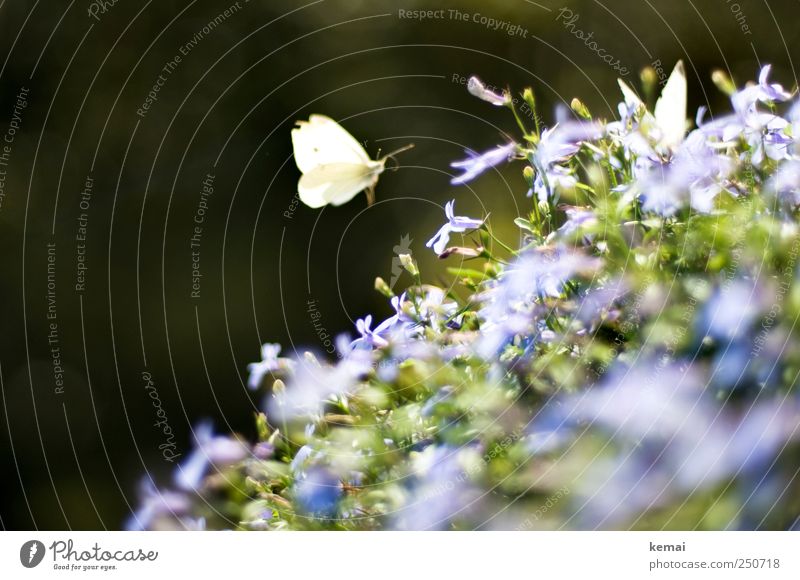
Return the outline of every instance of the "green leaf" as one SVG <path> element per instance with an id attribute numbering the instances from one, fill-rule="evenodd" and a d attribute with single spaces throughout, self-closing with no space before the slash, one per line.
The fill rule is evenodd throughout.
<path id="1" fill-rule="evenodd" d="M 536 233 L 534 229 L 533 225 L 530 221 L 520 217 L 517 217 L 513 222 L 520 228 L 526 230 L 532 233 Z"/>
<path id="2" fill-rule="evenodd" d="M 489 277 L 487 273 L 472 269 L 464 268 L 454 268 L 450 267 L 452 268 L 447 268 L 447 272 L 452 275 L 461 278 L 467 278 L 471 280 L 478 282 L 485 280 Z"/>

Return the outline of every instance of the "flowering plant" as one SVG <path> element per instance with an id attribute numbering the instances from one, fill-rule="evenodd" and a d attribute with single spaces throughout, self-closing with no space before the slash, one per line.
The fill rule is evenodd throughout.
<path id="1" fill-rule="evenodd" d="M 160 489 L 148 482 L 128 527 L 136 529 L 510 529 L 791 529 L 800 526 L 800 397 L 796 386 L 800 367 L 800 285 L 798 281 L 800 178 L 800 102 L 779 85 L 770 83 L 766 66 L 757 83 L 738 89 L 720 72 L 713 78 L 730 95 L 733 113 L 706 122 L 701 110 L 690 133 L 684 110 L 678 119 L 660 113 L 679 92 L 667 90 L 653 114 L 626 84 L 617 120 L 598 119 L 577 99 L 550 128 L 526 125 L 508 92 L 498 95 L 474 78 L 469 93 L 513 113 L 520 127 L 519 139 L 456 163 L 458 185 L 501 163 L 520 162 L 531 200 L 530 212 L 514 221 L 522 232 L 519 248 L 498 241 L 485 217 L 457 217 L 452 201 L 446 207 L 447 221 L 427 245 L 444 259 L 460 256 L 452 289 L 430 285 L 410 255 L 400 259 L 416 282 L 398 296 L 379 278 L 375 287 L 390 301 L 395 314 L 373 326 L 372 315 L 357 322 L 358 338 L 339 337 L 336 362 L 308 354 L 282 359 L 278 345 L 265 345 L 263 362 L 251 364 L 251 387 L 264 395 L 264 408 L 257 418 L 258 441 L 216 435 L 203 423 L 192 455 L 177 470 L 174 482 Z M 450 233 L 465 233 L 476 242 L 470 247 L 450 246 Z M 535 111 L 534 92 L 527 88 L 522 98 Z"/>

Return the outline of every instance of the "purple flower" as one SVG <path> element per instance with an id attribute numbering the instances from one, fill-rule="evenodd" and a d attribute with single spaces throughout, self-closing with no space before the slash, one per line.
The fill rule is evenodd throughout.
<path id="1" fill-rule="evenodd" d="M 302 512 L 319 517 L 330 518 L 336 514 L 338 503 L 343 494 L 342 484 L 337 476 L 328 469 L 321 467 L 313 467 L 301 477 L 297 481 L 294 492 L 296 501 Z"/>
<path id="2" fill-rule="evenodd" d="M 128 531 L 141 531 L 154 528 L 154 524 L 157 524 L 159 520 L 165 517 L 169 519 L 176 519 L 188 513 L 191 508 L 191 502 L 185 494 L 169 490 L 159 491 L 149 477 L 145 477 L 140 484 L 139 493 L 140 507 L 126 522 L 124 527 Z"/>
<path id="3" fill-rule="evenodd" d="M 793 206 L 800 205 L 800 160 L 793 160 L 782 164 L 769 183 L 769 189 L 779 196 L 780 199 Z"/>
<path id="4" fill-rule="evenodd" d="M 310 465 L 319 458 L 320 453 L 314 450 L 311 446 L 306 444 L 299 448 L 291 462 L 290 467 L 292 473 L 299 477 L 303 476 Z"/>
<path id="5" fill-rule="evenodd" d="M 728 341 L 749 334 L 749 330 L 758 314 L 765 306 L 765 293 L 759 284 L 751 280 L 738 279 L 726 286 L 717 289 L 705 306 L 698 322 L 700 326 L 699 331 L 716 339 Z"/>
<path id="6" fill-rule="evenodd" d="M 444 322 L 444 319 L 450 317 L 457 311 L 458 307 L 456 303 L 451 301 L 447 301 L 447 293 L 441 288 L 434 286 L 425 286 L 423 295 L 419 301 L 418 306 L 421 319 L 431 326 Z"/>
<path id="7" fill-rule="evenodd" d="M 180 464 L 174 477 L 176 485 L 180 488 L 187 491 L 196 490 L 200 485 L 209 465 L 222 469 L 245 459 L 250 453 L 244 443 L 232 437 L 224 436 L 214 436 L 211 421 L 204 421 L 195 428 L 195 448 L 191 454 L 184 462 Z"/>
<path id="8" fill-rule="evenodd" d="M 757 85 L 749 86 L 734 94 L 731 98 L 734 109 L 740 114 L 747 114 L 753 112 L 757 102 L 768 103 L 788 101 L 792 95 L 788 92 L 779 84 L 768 84 L 768 77 L 771 70 L 771 65 L 767 65 L 762 68 L 759 77 L 759 81 Z"/>
<path id="9" fill-rule="evenodd" d="M 685 189 L 664 179 L 659 180 L 655 179 L 649 179 L 646 187 L 642 188 L 647 192 L 642 197 L 642 209 L 647 212 L 653 212 L 663 216 L 671 216 L 683 205 Z"/>
<path id="10" fill-rule="evenodd" d="M 475 76 L 473 76 L 469 79 L 467 87 L 470 94 L 478 98 L 497 106 L 508 106 L 511 102 L 511 97 L 509 93 L 505 91 L 501 93 L 498 93 L 491 90 L 479 79 Z"/>
<path id="11" fill-rule="evenodd" d="M 572 188 L 577 184 L 577 180 L 574 176 L 569 168 L 559 165 L 554 165 L 545 170 L 537 170 L 532 189 L 531 187 L 526 196 L 531 197 L 535 194 L 538 201 L 545 202 L 550 198 L 551 194 L 561 190 L 568 190 Z"/>
<path id="12" fill-rule="evenodd" d="M 248 365 L 248 371 L 250 374 L 248 385 L 250 389 L 255 390 L 259 387 L 265 375 L 266 375 L 282 368 L 283 364 L 282 360 L 278 356 L 281 350 L 281 345 L 276 343 L 267 343 L 262 346 L 261 353 L 262 360 L 257 363 L 252 363 Z"/>
<path id="13" fill-rule="evenodd" d="M 623 279 L 613 279 L 588 290 L 581 295 L 579 308 L 575 315 L 575 320 L 580 322 L 586 328 L 591 328 L 605 320 L 618 320 L 621 314 L 619 303 L 630 291 L 628 283 Z"/>
<path id="14" fill-rule="evenodd" d="M 570 236 L 579 231 L 583 228 L 597 224 L 597 218 L 594 212 L 590 208 L 572 207 L 567 207 L 563 209 L 567 215 L 567 221 L 557 231 L 564 237 Z M 594 235 L 586 236 L 590 241 Z"/>
<path id="15" fill-rule="evenodd" d="M 360 377 L 371 368 L 371 351 L 354 347 L 348 351 L 337 365 L 328 365 L 305 359 L 297 362 L 295 374 L 288 380 L 285 392 L 271 399 L 269 403 L 269 412 L 279 420 L 298 416 L 319 414 L 326 400 L 332 396 L 338 396 L 350 392 L 356 385 Z"/>
<path id="16" fill-rule="evenodd" d="M 789 159 L 794 140 L 789 134 L 789 122 L 775 114 L 762 112 L 756 106 L 758 102 L 786 101 L 791 95 L 785 92 L 780 85 L 768 85 L 765 78 L 769 71 L 769 65 L 762 70 L 759 86 L 750 86 L 732 96 L 735 113 L 702 125 L 699 127 L 707 136 L 721 140 L 720 147 L 726 144 L 735 145 L 741 137 L 751 149 L 751 160 L 754 166 L 760 167 L 766 157 L 775 160 Z"/>
<path id="17" fill-rule="evenodd" d="M 592 431 L 592 438 L 576 432 L 573 447 L 581 446 L 583 440 L 592 440 L 587 451 L 592 458 L 576 488 L 577 495 L 584 496 L 578 511 L 579 527 L 617 527 L 635 522 L 647 512 L 736 478 L 761 480 L 789 441 L 797 440 L 798 402 L 783 397 L 755 402 L 744 412 L 721 407 L 708 387 L 709 381 L 705 367 L 650 359 L 640 361 L 631 368 L 618 366 L 609 373 L 603 383 L 583 393 L 567 397 L 544 418 L 568 426 L 576 424 Z M 608 437 L 604 447 L 609 454 L 597 454 L 597 446 L 603 444 L 602 434 Z"/>
<path id="18" fill-rule="evenodd" d="M 470 150 L 467 150 L 468 158 L 461 161 L 451 163 L 451 167 L 462 170 L 463 174 L 452 179 L 450 184 L 457 185 L 462 185 L 474 179 L 487 170 L 509 160 L 517 146 L 514 142 L 505 145 L 499 146 L 480 155 Z"/>
<path id="19" fill-rule="evenodd" d="M 378 348 L 382 348 L 388 346 L 388 341 L 381 337 L 377 328 L 374 332 L 371 328 L 372 321 L 372 316 L 368 315 L 363 319 L 358 319 L 356 322 L 357 331 L 362 336 L 351 343 L 351 348 L 365 348 L 369 349 Z"/>
<path id="20" fill-rule="evenodd" d="M 275 450 L 275 444 L 268 441 L 263 441 L 256 444 L 253 449 L 253 454 L 256 458 L 261 459 L 270 459 L 274 456 Z"/>
<path id="21" fill-rule="evenodd" d="M 590 257 L 578 252 L 570 251 L 563 247 L 559 246 L 529 253 L 526 257 L 522 258 L 513 268 L 509 283 L 517 294 L 521 291 L 531 293 L 537 296 L 560 297 L 566 283 L 580 273 L 590 273 L 596 270 L 600 264 L 599 260 Z"/>
<path id="22" fill-rule="evenodd" d="M 788 118 L 791 123 L 791 128 L 790 130 L 791 134 L 795 136 L 800 135 L 800 101 L 797 101 L 789 111 Z M 795 140 L 794 154 L 796 159 L 800 152 L 800 141 Z"/>
<path id="23" fill-rule="evenodd" d="M 451 233 L 462 233 L 468 230 L 478 229 L 483 225 L 484 221 L 467 217 L 457 216 L 454 215 L 454 200 L 447 203 L 445 207 L 445 211 L 448 222 L 444 224 L 436 234 L 427 242 L 426 247 L 432 248 L 436 254 L 441 254 L 445 251 Z"/>
<path id="24" fill-rule="evenodd" d="M 395 311 L 394 315 L 384 321 L 375 328 L 374 333 L 382 336 L 388 334 L 392 334 L 398 331 L 405 330 L 416 322 L 403 310 L 403 306 L 406 302 L 406 292 L 399 296 L 395 296 L 391 298 L 391 304 Z"/>
<path id="25" fill-rule="evenodd" d="M 335 348 L 340 367 L 349 369 L 349 372 L 355 375 L 362 374 L 370 369 L 372 365 L 372 357 L 371 350 L 360 348 L 352 343 L 355 343 L 348 334 L 339 334 L 335 340 Z"/>
<path id="26" fill-rule="evenodd" d="M 583 142 L 593 140 L 602 136 L 603 132 L 600 126 L 593 123 L 573 121 L 567 121 L 544 131 L 532 159 L 533 166 L 536 171 L 536 177 L 532 188 L 528 194 L 529 198 L 535 193 L 539 201 L 545 202 L 560 189 L 569 189 L 575 186 L 577 182 L 570 168 L 564 165 L 579 151 Z"/>
<path id="27" fill-rule="evenodd" d="M 571 251 L 562 246 L 542 248 L 523 254 L 504 272 L 500 280 L 482 296 L 483 306 L 479 313 L 482 320 L 481 335 L 477 348 L 479 356 L 488 359 L 494 357 L 502 346 L 517 335 L 533 335 L 533 323 L 537 313 L 536 300 L 547 297 L 560 297 L 568 281 L 581 274 L 591 274 L 600 266 L 600 261 L 579 252 Z"/>
<path id="28" fill-rule="evenodd" d="M 594 123 L 579 121 L 567 121 L 544 131 L 535 153 L 535 157 L 539 165 L 546 167 L 555 164 L 563 164 L 578 152 L 582 143 L 600 138 L 603 133 L 602 128 Z"/>
<path id="29" fill-rule="evenodd" d="M 479 460 L 479 453 L 473 448 L 457 448 L 448 446 L 430 445 L 416 455 L 413 466 L 414 472 L 407 504 L 395 513 L 392 528 L 400 530 L 447 530 L 452 521 L 469 514 L 476 509 L 475 503 L 481 495 L 471 483 L 467 467 L 472 461 Z"/>
<path id="30" fill-rule="evenodd" d="M 714 200 L 727 184 L 727 180 L 735 168 L 733 160 L 726 155 L 721 154 L 708 143 L 707 134 L 702 130 L 695 130 L 685 139 L 668 162 L 659 163 L 643 173 L 634 187 L 640 192 L 643 201 L 642 206 L 645 211 L 657 213 L 669 217 L 688 202 L 697 212 L 708 213 L 713 209 Z"/>

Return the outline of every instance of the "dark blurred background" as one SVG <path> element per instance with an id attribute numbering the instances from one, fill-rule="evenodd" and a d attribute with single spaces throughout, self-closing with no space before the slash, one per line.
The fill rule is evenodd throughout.
<path id="1" fill-rule="evenodd" d="M 445 266 L 423 244 L 444 221 L 440 207 L 452 198 L 460 215 L 490 214 L 500 236 L 514 243 L 515 228 L 503 226 L 529 206 L 519 164 L 489 174 L 469 187 L 450 187 L 449 162 L 462 157 L 464 147 L 489 148 L 516 131 L 510 114 L 469 96 L 463 84 L 472 73 L 497 86 L 534 87 L 544 123 L 552 123 L 554 106 L 579 95 L 595 114 L 608 118 L 616 114 L 618 73 L 571 32 L 580 29 L 630 72 L 624 78 L 636 85 L 641 68 L 659 60 L 667 74 L 678 58 L 686 59 L 690 85 L 690 118 L 701 104 L 720 114 L 728 105 L 709 79 L 713 68 L 726 68 L 739 83 L 756 77 L 760 64 L 774 63 L 774 79 L 796 86 L 799 0 L 564 0 L 450 1 L 323 0 L 307 3 L 278 0 L 170 1 L 0 0 L 0 171 L 0 340 L 2 492 L 0 522 L 7 529 L 118 529 L 136 502 L 136 486 L 145 473 L 166 484 L 174 466 L 163 458 L 164 424 L 175 432 L 175 453 L 189 453 L 190 427 L 203 417 L 213 418 L 218 429 L 253 436 L 253 414 L 261 402 L 246 388 L 248 362 L 258 360 L 261 342 L 280 342 L 287 354 L 305 347 L 325 351 L 306 306 L 314 299 L 320 325 L 331 335 L 350 330 L 354 319 L 373 312 L 379 319 L 389 314 L 387 302 L 372 289 L 375 275 L 392 281 L 392 258 L 405 235 L 429 282 L 445 277 Z M 400 169 L 381 176 L 376 205 L 368 209 L 363 195 L 342 207 L 319 210 L 293 205 L 298 172 L 291 158 L 290 131 L 295 120 L 320 112 L 339 120 L 374 156 L 413 141 L 417 148 L 400 156 Z M 413 10 L 443 11 L 426 20 L 403 17 Z M 193 269 L 200 272 L 199 296 L 193 296 Z M 200 210 L 202 231 L 193 230 Z M 164 412 L 158 418 L 153 392 Z M 495 31 L 483 17 L 500 23 Z M 396 290 L 410 281 L 400 276 Z"/>

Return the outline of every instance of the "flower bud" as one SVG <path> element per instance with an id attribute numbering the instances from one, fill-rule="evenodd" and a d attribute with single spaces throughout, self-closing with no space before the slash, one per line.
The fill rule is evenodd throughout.
<path id="1" fill-rule="evenodd" d="M 641 70 L 640 77 L 645 95 L 650 99 L 655 95 L 657 85 L 659 79 L 655 69 L 649 66 Z"/>
<path id="2" fill-rule="evenodd" d="M 523 170 L 523 176 L 529 186 L 532 186 L 534 181 L 535 175 L 535 171 L 532 166 L 528 165 Z"/>
<path id="3" fill-rule="evenodd" d="M 526 88 L 523 93 L 523 100 L 528 104 L 532 111 L 535 110 L 535 97 L 533 92 L 531 88 Z"/>
<path id="4" fill-rule="evenodd" d="M 539 201 L 537 205 L 538 205 L 539 213 L 540 211 L 541 215 L 546 217 L 550 215 L 550 207 L 548 202 L 546 201 Z"/>
<path id="5" fill-rule="evenodd" d="M 261 412 L 256 415 L 256 425 L 258 437 L 260 441 L 264 441 L 269 438 L 270 434 L 270 430 L 266 414 Z M 273 391 L 275 387 L 273 384 Z"/>
<path id="6" fill-rule="evenodd" d="M 580 117 L 587 119 L 591 119 L 591 115 L 588 109 L 584 103 L 577 98 L 573 98 L 571 102 L 571 109 Z"/>
<path id="7" fill-rule="evenodd" d="M 717 69 L 712 72 L 712 80 L 719 90 L 729 96 L 733 95 L 736 91 L 736 87 L 729 75 L 720 69 Z"/>
<path id="8" fill-rule="evenodd" d="M 419 271 L 417 266 L 410 254 L 400 254 L 398 257 L 404 269 L 406 269 L 411 275 L 415 277 L 419 276 Z"/>
<path id="9" fill-rule="evenodd" d="M 312 366 L 316 367 L 321 367 L 320 363 L 316 356 L 310 351 L 306 351 L 303 353 L 303 357 L 306 364 L 314 365 Z"/>
<path id="10" fill-rule="evenodd" d="M 446 249 L 443 253 L 439 255 L 439 259 L 444 259 L 452 255 L 458 255 L 463 256 L 467 258 L 476 258 L 482 255 L 484 248 L 480 247 L 476 249 L 475 248 L 459 247 L 451 247 Z"/>
<path id="11" fill-rule="evenodd" d="M 375 290 L 388 298 L 391 298 L 395 295 L 391 288 L 382 277 L 377 277 L 375 280 Z"/>

